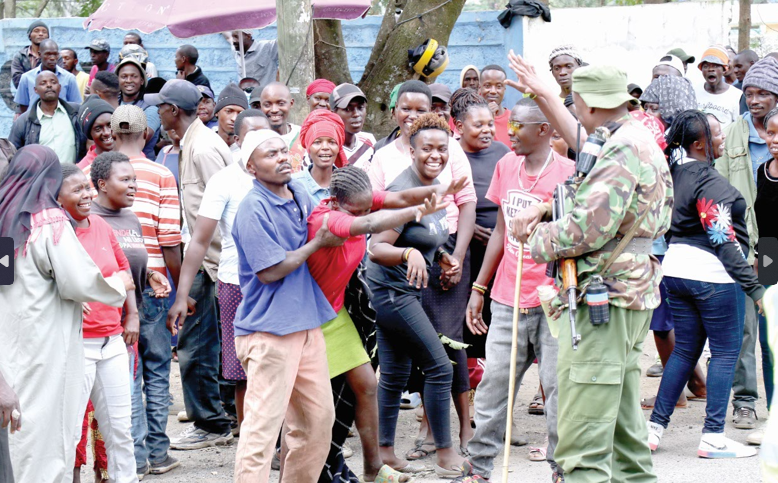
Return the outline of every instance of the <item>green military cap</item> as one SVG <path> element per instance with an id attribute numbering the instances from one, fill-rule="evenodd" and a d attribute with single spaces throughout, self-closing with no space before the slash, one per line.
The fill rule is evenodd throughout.
<path id="1" fill-rule="evenodd" d="M 395 85 L 390 95 L 390 103 L 389 107 L 390 109 L 394 109 L 397 101 L 400 88 L 402 85 L 402 83 L 398 83 L 400 84 Z"/>
<path id="2" fill-rule="evenodd" d="M 627 102 L 634 102 L 638 101 L 627 92 L 627 74 L 619 68 L 611 66 L 586 66 L 576 69 L 573 73 L 573 79 L 572 90 L 579 95 L 589 107 L 594 108 L 610 109 L 618 107 Z"/>

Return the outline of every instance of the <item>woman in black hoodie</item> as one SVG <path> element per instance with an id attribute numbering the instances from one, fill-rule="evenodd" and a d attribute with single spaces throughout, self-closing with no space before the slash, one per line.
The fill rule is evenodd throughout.
<path id="1" fill-rule="evenodd" d="M 678 400 L 708 338 L 712 355 L 708 371 L 706 416 L 697 456 L 705 458 L 728 458 L 753 456 L 757 451 L 725 437 L 724 432 L 727 405 L 743 335 L 742 303 L 744 292 L 760 306 L 764 288 L 759 284 L 753 269 L 746 261 L 749 240 L 745 220 L 747 205 L 741 194 L 713 168 L 712 163 L 722 152 L 724 141 L 720 123 L 713 117 L 691 109 L 678 115 L 666 135 L 675 199 L 671 228 L 668 232 L 669 248 L 662 264 L 668 291 L 668 302 L 675 322 L 676 344 L 665 369 L 654 409 L 648 422 L 649 446 L 656 451 Z"/>

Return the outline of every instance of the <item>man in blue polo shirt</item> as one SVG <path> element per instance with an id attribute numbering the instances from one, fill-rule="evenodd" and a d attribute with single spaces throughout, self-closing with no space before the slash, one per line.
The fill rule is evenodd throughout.
<path id="1" fill-rule="evenodd" d="M 18 104 L 22 113 L 39 98 L 38 94 L 34 90 L 37 76 L 43 71 L 50 71 L 55 73 L 61 87 L 61 98 L 66 101 L 72 103 L 80 104 L 82 100 L 75 76 L 61 67 L 57 65 L 59 58 L 59 49 L 57 43 L 50 39 L 41 42 L 39 49 L 41 58 L 41 62 L 39 66 L 23 74 L 20 80 L 18 88 L 14 100 Z"/>
<path id="2" fill-rule="evenodd" d="M 341 245 L 346 241 L 329 233 L 326 221 L 311 242 L 307 242 L 307 217 L 316 206 L 301 183 L 293 179 L 287 144 L 275 131 L 264 129 L 248 133 L 242 144 L 241 157 L 248 160 L 246 169 L 254 177 L 253 188 L 245 197 L 237 212 L 232 233 L 239 257 L 239 277 L 243 299 L 234 319 L 236 352 L 247 375 L 248 383 L 244 406 L 244 420 L 236 457 L 235 482 L 267 483 L 278 434 L 284 422 L 290 430 L 285 438 L 289 451 L 285 458 L 284 479 L 290 481 L 317 481 L 328 454 L 334 415 L 325 344 L 320 326 L 337 316 L 308 270 L 306 259 L 320 248 Z"/>

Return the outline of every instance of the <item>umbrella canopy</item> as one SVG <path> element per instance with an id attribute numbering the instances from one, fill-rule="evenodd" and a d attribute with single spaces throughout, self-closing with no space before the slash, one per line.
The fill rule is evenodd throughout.
<path id="1" fill-rule="evenodd" d="M 212 0 L 106 0 L 97 11 L 85 20 L 84 27 L 91 31 L 107 29 L 137 30 L 148 33 L 167 27 L 175 37 L 184 38 L 240 29 L 253 29 L 266 27 L 276 20 L 276 0 L 223 0 L 216 2 Z M 314 18 L 324 18 L 350 20 L 363 16 L 370 7 L 370 0 L 312 0 L 313 14 Z"/>

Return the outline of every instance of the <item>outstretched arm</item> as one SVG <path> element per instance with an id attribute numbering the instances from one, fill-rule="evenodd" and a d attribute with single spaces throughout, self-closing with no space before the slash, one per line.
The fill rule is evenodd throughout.
<path id="1" fill-rule="evenodd" d="M 449 203 L 439 203 L 437 195 L 433 193 L 429 199 L 425 199 L 423 203 L 416 206 L 399 210 L 381 210 L 356 218 L 351 225 L 350 230 L 350 236 L 356 236 L 379 233 L 400 226 L 413 220 L 419 221 L 422 217 L 436 212 L 440 210 L 445 210 Z"/>
<path id="2" fill-rule="evenodd" d="M 584 129 L 579 126 L 578 122 L 565 106 L 563 102 L 549 86 L 542 82 L 531 64 L 511 50 L 508 56 L 510 67 L 517 76 L 517 80 L 507 80 L 506 84 L 525 94 L 534 95 L 536 103 L 551 124 L 560 134 L 568 145 L 577 152 L 583 145 L 587 136 Z M 574 146 L 579 146 L 578 150 Z"/>
<path id="3" fill-rule="evenodd" d="M 383 208 L 402 208 L 411 207 L 422 204 L 426 200 L 430 199 L 433 194 L 436 194 L 438 199 L 441 200 L 446 196 L 455 194 L 462 190 L 467 184 L 467 177 L 461 177 L 460 179 L 451 181 L 450 185 L 441 185 L 427 186 L 412 188 L 396 192 L 387 192 L 383 204 Z"/>

